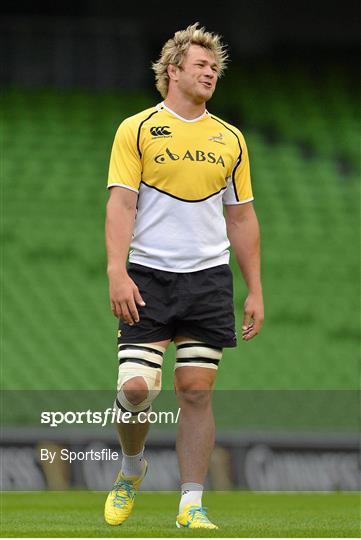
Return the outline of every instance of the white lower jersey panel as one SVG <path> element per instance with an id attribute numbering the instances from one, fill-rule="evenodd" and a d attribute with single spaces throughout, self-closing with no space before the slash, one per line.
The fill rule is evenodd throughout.
<path id="1" fill-rule="evenodd" d="M 226 227 L 223 211 L 222 192 L 215 195 L 204 201 L 198 202 L 188 202 L 180 200 L 160 192 L 141 183 L 134 235 L 131 245 L 130 262 L 162 270 L 177 272 L 185 272 L 196 271 L 224 264 L 229 264 L 229 243 L 226 232 Z"/>

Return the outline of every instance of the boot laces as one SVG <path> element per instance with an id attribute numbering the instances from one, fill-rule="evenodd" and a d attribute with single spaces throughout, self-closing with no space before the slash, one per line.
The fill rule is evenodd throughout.
<path id="1" fill-rule="evenodd" d="M 113 506 L 120 508 L 123 508 L 128 502 L 134 498 L 134 488 L 132 482 L 124 480 L 122 480 L 115 483 L 112 489 L 116 492 L 114 497 Z"/>

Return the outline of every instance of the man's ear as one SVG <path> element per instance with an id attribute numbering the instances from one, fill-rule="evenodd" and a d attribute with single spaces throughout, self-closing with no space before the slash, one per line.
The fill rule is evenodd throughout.
<path id="1" fill-rule="evenodd" d="M 173 64 L 169 64 L 167 68 L 167 72 L 170 80 L 178 80 L 178 72 L 179 68 L 175 65 Z"/>

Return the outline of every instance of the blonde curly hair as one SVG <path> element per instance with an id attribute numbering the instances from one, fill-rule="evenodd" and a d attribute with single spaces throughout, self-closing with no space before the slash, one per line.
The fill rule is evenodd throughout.
<path id="1" fill-rule="evenodd" d="M 220 77 L 224 72 L 228 58 L 226 46 L 222 44 L 220 35 L 209 32 L 203 27 L 199 28 L 199 23 L 198 22 L 189 26 L 184 30 L 177 31 L 172 38 L 167 41 L 163 47 L 158 61 L 152 64 L 152 68 L 155 74 L 156 87 L 164 99 L 168 93 L 169 79 L 167 69 L 170 64 L 181 66 L 191 44 L 201 46 L 213 53 L 218 67 L 218 76 Z"/>

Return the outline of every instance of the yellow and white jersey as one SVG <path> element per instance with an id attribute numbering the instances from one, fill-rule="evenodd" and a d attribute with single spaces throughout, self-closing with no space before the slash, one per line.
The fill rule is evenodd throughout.
<path id="1" fill-rule="evenodd" d="M 236 128 L 205 111 L 200 117 L 190 120 L 181 117 L 162 103 L 124 120 L 117 131 L 113 145 L 109 168 L 108 187 L 119 186 L 138 193 L 137 211 L 129 261 L 135 263 L 162 270 L 176 272 L 191 272 L 229 263 L 229 244 L 223 212 L 223 204 L 242 204 L 253 200 L 247 147 L 240 131 Z"/>

